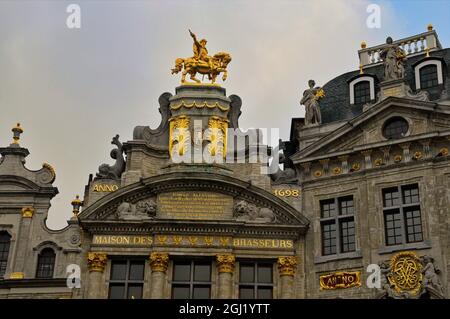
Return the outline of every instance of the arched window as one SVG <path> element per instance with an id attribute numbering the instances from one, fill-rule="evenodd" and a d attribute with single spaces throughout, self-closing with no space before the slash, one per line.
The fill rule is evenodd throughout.
<path id="1" fill-rule="evenodd" d="M 349 97 L 351 105 L 363 105 L 371 101 L 375 100 L 375 79 L 373 76 L 364 74 L 366 75 L 359 75 L 351 80 L 349 80 L 349 91 L 350 95 Z"/>
<path id="2" fill-rule="evenodd" d="M 430 64 L 420 68 L 420 85 L 421 89 L 424 89 L 432 87 L 438 85 L 438 73 L 437 66 L 434 64 Z"/>
<path id="3" fill-rule="evenodd" d="M 7 232 L 3 231 L 1 232 L 0 233 L 0 278 L 4 277 L 4 275 L 6 271 L 8 259 L 9 251 L 10 247 L 11 237 Z"/>
<path id="4" fill-rule="evenodd" d="M 54 270 L 55 260 L 56 255 L 53 249 L 49 248 L 44 248 L 40 253 L 38 257 L 38 262 L 37 267 L 36 278 L 52 278 Z"/>

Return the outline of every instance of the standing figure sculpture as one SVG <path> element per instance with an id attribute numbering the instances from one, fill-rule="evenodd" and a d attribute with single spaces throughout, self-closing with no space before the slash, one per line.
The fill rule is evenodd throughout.
<path id="1" fill-rule="evenodd" d="M 317 125 L 321 124 L 322 120 L 321 118 L 321 114 L 318 101 L 321 98 L 325 96 L 322 87 L 315 87 L 315 80 L 308 80 L 309 89 L 305 90 L 301 99 L 300 104 L 305 106 L 305 126 L 312 125 Z"/>
<path id="2" fill-rule="evenodd" d="M 209 80 L 214 84 L 218 75 L 223 72 L 222 80 L 225 81 L 227 77 L 227 66 L 231 60 L 231 55 L 225 52 L 219 52 L 212 56 L 208 55 L 208 51 L 206 47 L 207 40 L 205 38 L 198 41 L 196 36 L 190 29 L 189 32 L 194 41 L 193 48 L 194 57 L 185 58 L 177 58 L 175 61 L 175 67 L 171 69 L 173 75 L 182 72 L 181 82 L 182 84 L 186 83 L 186 75 L 189 74 L 191 79 L 197 83 L 201 83 L 201 81 L 195 77 L 197 73 L 207 75 Z"/>
<path id="3" fill-rule="evenodd" d="M 391 37 L 386 38 L 386 47 L 380 52 L 380 56 L 383 60 L 384 68 L 384 81 L 400 79 L 404 77 L 405 70 L 404 67 L 404 60 L 406 56 L 405 51 L 397 45 L 393 44 L 393 41 Z"/>

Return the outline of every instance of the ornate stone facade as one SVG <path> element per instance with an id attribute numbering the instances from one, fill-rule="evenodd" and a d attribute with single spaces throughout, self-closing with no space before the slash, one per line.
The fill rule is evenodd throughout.
<path id="1" fill-rule="evenodd" d="M 403 40 L 390 42 L 381 49 L 393 59 L 384 63 L 372 63 L 370 53 L 379 49 L 365 46 L 359 51 L 361 68 L 330 81 L 320 88 L 311 83 L 301 102 L 308 108 L 308 118 L 292 118 L 290 139 L 271 149 L 271 157 L 279 156 L 282 168 L 272 162 L 270 174 L 260 173 L 270 165 L 261 160 L 249 161 L 255 144 L 262 144 L 259 130 L 240 130 L 238 120 L 244 105 L 237 95 L 228 95 L 219 84 L 196 84 L 184 82 L 171 93 L 163 93 L 159 99 L 160 124 L 156 130 L 144 125 L 135 127 L 132 140 L 121 143 L 117 135 L 111 143 L 118 147 L 110 153 L 117 163 L 101 165 L 95 178 L 90 179 L 83 195 L 72 202 L 74 215 L 63 230 L 51 230 L 44 227 L 51 199 L 59 192 L 53 185 L 56 171 L 47 163 L 39 171 L 30 171 L 24 165 L 28 150 L 19 144 L 24 128 L 14 125 L 12 144 L 0 149 L 0 241 L 3 253 L 0 263 L 0 298 L 46 297 L 51 298 L 185 298 L 202 297 L 231 299 L 256 297 L 295 298 L 449 298 L 449 218 L 450 160 L 450 101 L 444 91 L 450 92 L 450 49 L 441 49 L 434 29 L 417 37 L 430 40 L 430 50 L 406 54 L 398 65 L 392 55 Z M 414 91 L 414 67 L 430 65 L 442 64 L 444 83 Z M 231 163 L 224 159 L 243 151 L 243 161 Z M 348 93 L 366 91 L 369 104 Z M 206 74 L 218 66 L 208 64 L 208 55 L 202 54 Z M 180 73 L 188 67 L 183 59 L 175 66 Z M 186 291 L 185 286 L 195 286 L 200 281 L 203 289 Z M 234 147 L 237 138 L 242 138 L 241 148 Z M 126 291 L 130 277 L 134 288 Z"/>

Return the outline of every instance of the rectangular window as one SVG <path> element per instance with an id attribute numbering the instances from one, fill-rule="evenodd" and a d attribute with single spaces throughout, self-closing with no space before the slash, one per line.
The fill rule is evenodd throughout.
<path id="1" fill-rule="evenodd" d="M 352 252 L 356 250 L 354 213 L 355 215 L 353 196 L 339 197 L 341 198 L 329 199 L 320 201 L 321 213 L 321 217 L 322 251 L 322 255 L 332 255 L 342 253 Z M 336 207 L 338 210 L 336 213 Z"/>
<path id="2" fill-rule="evenodd" d="M 354 85 L 354 104 L 362 104 L 370 102 L 370 82 L 368 81 L 363 81 Z"/>
<path id="3" fill-rule="evenodd" d="M 143 290 L 145 267 L 145 262 L 142 260 L 113 260 L 111 266 L 111 271 L 109 285 L 109 299 L 141 299 L 143 294 Z"/>
<path id="4" fill-rule="evenodd" d="M 273 299 L 273 263 L 263 262 L 239 262 L 239 299 Z"/>
<path id="5" fill-rule="evenodd" d="M 406 243 L 418 242 L 423 241 L 423 237 L 421 215 L 419 193 L 419 189 L 417 184 L 412 184 L 399 187 L 387 188 L 382 190 L 383 196 L 383 208 L 385 228 L 385 239 L 386 245 L 396 245 Z"/>
<path id="6" fill-rule="evenodd" d="M 211 262 L 197 261 L 175 261 L 173 267 L 172 292 L 172 299 L 209 299 L 211 292 Z"/>
<path id="7" fill-rule="evenodd" d="M 435 65 L 429 65 L 422 67 L 419 72 L 420 76 L 420 83 L 421 89 L 424 89 L 439 85 L 438 84 L 438 75 L 437 66 Z"/>

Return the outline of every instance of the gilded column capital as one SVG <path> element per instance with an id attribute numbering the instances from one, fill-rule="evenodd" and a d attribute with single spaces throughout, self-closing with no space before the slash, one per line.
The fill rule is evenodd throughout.
<path id="1" fill-rule="evenodd" d="M 294 276 L 298 262 L 297 263 L 297 258 L 294 256 L 282 256 L 278 258 L 278 268 L 280 276 Z"/>
<path id="2" fill-rule="evenodd" d="M 220 255 L 216 256 L 217 265 L 219 273 L 232 273 L 234 272 L 235 262 L 235 256 L 230 254 L 224 254 Z"/>
<path id="3" fill-rule="evenodd" d="M 22 217 L 25 218 L 32 218 L 35 212 L 35 209 L 32 207 L 23 207 L 22 210 Z"/>
<path id="4" fill-rule="evenodd" d="M 98 252 L 89 252 L 87 258 L 89 271 L 92 272 L 103 272 L 105 268 L 107 261 L 107 255 L 106 253 Z"/>
<path id="5" fill-rule="evenodd" d="M 166 272 L 168 267 L 169 259 L 169 255 L 168 253 L 156 252 L 152 252 L 150 255 L 150 266 L 152 270 L 152 271 L 161 272 Z"/>

